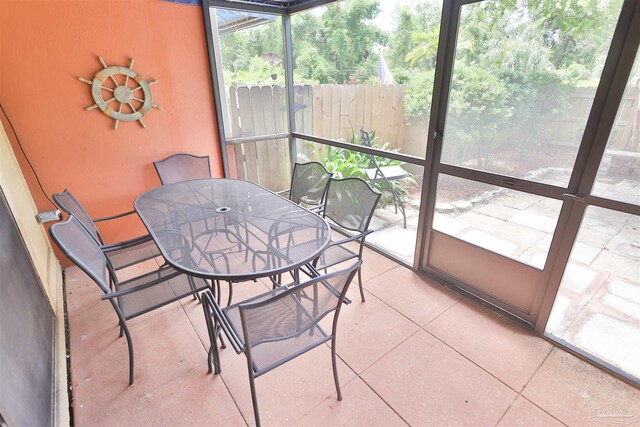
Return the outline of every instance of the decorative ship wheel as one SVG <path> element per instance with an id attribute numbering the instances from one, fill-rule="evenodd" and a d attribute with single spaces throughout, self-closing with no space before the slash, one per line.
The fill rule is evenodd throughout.
<path id="1" fill-rule="evenodd" d="M 96 73 L 92 81 L 79 76 L 79 80 L 92 86 L 91 91 L 95 104 L 85 108 L 87 111 L 98 108 L 106 115 L 115 120 L 114 129 L 118 129 L 119 121 L 138 121 L 145 128 L 147 127 L 142 119 L 152 107 L 162 109 L 159 105 L 153 103 L 150 86 L 156 84 L 157 80 L 147 82 L 142 76 L 132 69 L 135 60 L 131 58 L 129 67 L 119 66 L 107 66 L 102 57 L 97 57 L 104 68 Z M 104 93 L 111 93 L 111 97 L 105 100 Z"/>

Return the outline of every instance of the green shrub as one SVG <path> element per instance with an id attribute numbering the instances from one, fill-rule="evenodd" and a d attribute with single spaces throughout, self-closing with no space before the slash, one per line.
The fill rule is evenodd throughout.
<path id="1" fill-rule="evenodd" d="M 328 145 L 318 146 L 308 141 L 307 146 L 312 158 L 301 153 L 297 155 L 304 161 L 315 159 L 320 162 L 333 174 L 334 178 L 342 179 L 349 177 L 355 177 L 367 180 L 366 170 L 375 167 L 369 155 L 365 153 Z M 393 201 L 393 194 L 389 185 L 394 189 L 404 204 L 408 196 L 410 188 L 416 185 L 415 178 L 411 175 L 403 179 L 390 181 L 388 186 L 387 182 L 373 182 L 373 187 L 382 193 L 381 203 L 384 208 Z M 380 167 L 402 165 L 401 161 L 378 156 L 373 156 Z M 382 150 L 395 152 L 399 150 L 388 150 L 389 142 L 377 147 L 375 131 L 371 131 L 370 135 L 373 146 Z M 349 144 L 360 145 L 359 139 L 352 128 Z"/>

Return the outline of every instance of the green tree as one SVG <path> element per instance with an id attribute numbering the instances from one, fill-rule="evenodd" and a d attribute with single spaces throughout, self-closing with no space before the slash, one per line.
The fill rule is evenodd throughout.
<path id="1" fill-rule="evenodd" d="M 540 33 L 545 44 L 551 50 L 551 61 L 557 69 L 564 68 L 575 63 L 584 65 L 587 69 L 595 70 L 597 61 L 607 52 L 611 39 L 612 34 L 610 30 L 617 20 L 623 0 L 604 1 L 595 0 L 528 0 L 527 5 L 532 21 L 536 23 L 536 30 Z"/>
<path id="2" fill-rule="evenodd" d="M 434 69 L 438 45 L 439 32 L 439 28 L 433 28 L 426 31 L 414 31 L 411 35 L 411 43 L 414 47 L 405 56 L 405 61 L 412 67 L 419 63 L 420 63 L 429 69 Z"/>
<path id="3" fill-rule="evenodd" d="M 376 74 L 377 57 L 374 49 L 374 45 L 383 45 L 386 41 L 386 35 L 371 22 L 379 13 L 379 0 L 353 0 L 345 2 L 337 2 L 329 5 L 318 15 L 314 12 L 305 12 L 292 16 L 292 34 L 295 41 L 293 50 L 294 66 L 299 83 L 303 80 L 312 82 L 340 84 L 365 81 Z"/>
<path id="4" fill-rule="evenodd" d="M 394 15 L 396 26 L 390 34 L 388 48 L 386 52 L 386 56 L 392 69 L 407 71 L 407 69 L 426 68 L 431 69 L 435 64 L 435 55 L 437 48 L 442 6 L 428 2 L 418 2 L 410 6 L 397 6 Z M 412 50 L 418 52 L 422 50 L 427 54 L 422 57 L 418 54 L 411 54 Z M 411 59 L 416 56 L 415 60 Z"/>
<path id="5" fill-rule="evenodd" d="M 446 127 L 445 131 L 450 141 L 448 154 L 454 159 L 464 159 L 476 157 L 479 167 L 485 166 L 494 142 L 496 135 L 511 115 L 512 109 L 506 102 L 508 94 L 506 85 L 494 74 L 483 69 L 460 64 L 456 67 L 456 71 L 452 80 Z"/>
<path id="6" fill-rule="evenodd" d="M 385 56 L 388 61 L 390 68 L 406 68 L 405 58 L 411 47 L 411 35 L 417 27 L 414 14 L 408 6 L 396 6 L 395 17 L 396 26 L 389 36 L 388 48 L 386 49 Z"/>
<path id="7" fill-rule="evenodd" d="M 277 74 L 276 83 L 284 84 L 284 70 L 282 64 L 275 65 L 264 58 L 266 54 L 274 54 L 280 58 L 284 58 L 281 18 L 277 17 L 274 22 L 269 22 L 253 27 L 237 31 L 222 34 L 220 38 L 223 66 L 227 84 L 241 83 L 258 84 L 266 84 L 273 83 L 272 74 Z"/>
<path id="8" fill-rule="evenodd" d="M 548 145 L 545 136 L 551 132 L 544 127 L 568 111 L 568 95 L 571 87 L 594 86 L 598 82 L 603 59 L 609 47 L 613 27 L 620 11 L 621 0 L 602 1 L 596 0 L 504 0 L 480 2 L 463 6 L 457 43 L 455 65 L 447 121 L 449 141 L 455 146 L 451 150 L 458 150 L 458 160 L 462 161 L 476 154 L 481 164 L 488 155 L 488 151 L 506 144 L 514 145 L 514 139 L 502 135 L 521 135 L 516 142 L 520 158 L 524 158 L 529 149 Z M 402 36 L 391 37 L 390 48 L 397 50 L 389 56 L 394 57 L 404 54 L 405 64 L 396 63 L 394 72 L 402 77 L 402 82 L 406 83 L 405 107 L 411 123 L 424 123 L 428 120 L 435 62 L 437 35 L 433 27 L 420 26 L 418 12 L 401 9 L 398 23 Z"/>

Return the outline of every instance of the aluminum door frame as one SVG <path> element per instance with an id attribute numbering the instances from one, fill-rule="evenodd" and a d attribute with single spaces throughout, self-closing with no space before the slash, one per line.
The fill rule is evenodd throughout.
<path id="1" fill-rule="evenodd" d="M 640 205 L 590 195 L 616 118 L 640 44 L 640 4 L 636 1 L 625 1 L 622 8 L 621 17 L 617 25 L 608 57 L 603 72 L 603 77 L 606 71 L 608 78 L 608 88 L 597 88 L 603 91 L 601 110 L 592 132 L 593 136 L 590 146 L 581 146 L 576 164 L 569 185 L 569 191 L 563 195 L 570 206 L 564 234 L 558 240 L 555 262 L 551 270 L 546 291 L 541 305 L 539 318 L 535 325 L 536 332 L 543 334 L 571 252 L 574 241 L 577 236 L 584 214 L 588 206 L 595 206 L 640 216 Z M 576 170 L 580 166 L 581 170 Z"/>
<path id="2" fill-rule="evenodd" d="M 293 112 L 291 107 L 293 99 L 293 89 L 291 55 L 290 19 L 286 8 L 281 8 L 253 3 L 238 3 L 222 0 L 202 0 L 202 9 L 209 64 L 218 132 L 224 174 L 225 178 L 230 176 L 227 149 L 235 144 L 252 143 L 283 138 L 289 138 L 290 153 L 295 153 L 295 142 L 291 135 L 293 123 L 291 119 Z M 218 75 L 224 72 L 216 62 L 216 44 L 210 12 L 212 8 L 264 13 L 282 17 L 282 34 L 285 63 L 285 86 L 287 93 L 287 106 L 288 132 L 266 135 L 260 135 L 244 138 L 231 138 L 226 136 L 225 122 L 224 117 L 227 107 L 222 103 L 226 101 L 225 87 L 221 87 Z M 313 7 L 310 3 L 306 7 Z M 221 59 L 221 52 L 218 53 Z"/>
<path id="3" fill-rule="evenodd" d="M 629 59 L 629 53 L 637 49 L 638 16 L 640 7 L 637 0 L 624 0 L 611 42 L 596 94 L 581 141 L 568 186 L 563 188 L 507 176 L 479 171 L 440 163 L 449 96 L 462 6 L 486 0 L 444 0 L 436 64 L 427 149 L 427 161 L 423 182 L 422 206 L 424 223 L 419 224 L 419 252 L 416 252 L 421 270 L 455 286 L 466 292 L 499 308 L 533 326 L 541 334 L 548 319 L 585 207 L 582 201 L 585 188 L 591 189 L 620 102 L 633 64 L 633 54 Z M 540 286 L 528 313 L 513 308 L 494 296 L 476 290 L 473 286 L 430 266 L 429 259 L 432 243 L 441 233 L 433 229 L 433 216 L 435 208 L 438 177 L 440 173 L 559 200 L 563 203 L 544 268 L 540 273 Z M 611 206 L 619 204 L 590 196 L 589 200 Z M 460 240 L 463 245 L 467 245 L 480 252 L 491 252 Z M 522 264 L 517 261 L 509 259 L 513 263 Z M 600 157 L 594 158 L 599 153 Z"/>

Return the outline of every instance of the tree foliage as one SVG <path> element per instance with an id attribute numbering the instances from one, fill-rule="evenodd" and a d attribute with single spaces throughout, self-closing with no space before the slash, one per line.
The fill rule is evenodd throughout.
<path id="1" fill-rule="evenodd" d="M 373 46 L 384 44 L 386 40 L 386 35 L 371 22 L 380 13 L 378 0 L 352 0 L 345 2 L 337 2 L 325 7 L 322 13 L 306 12 L 292 16 L 292 37 L 295 41 L 293 50 L 294 66 L 299 82 L 335 83 L 340 84 L 360 82 L 368 79 L 376 74 L 377 57 Z"/>
<path id="2" fill-rule="evenodd" d="M 498 127 L 523 136 L 518 141 L 519 155 L 523 157 L 530 146 L 541 143 L 532 136 L 544 134 L 546 124 L 567 113 L 569 89 L 573 87 L 596 86 L 598 81 L 621 5 L 621 0 L 604 1 L 592 0 L 501 0 L 463 5 L 456 47 L 456 55 L 447 115 L 447 130 L 450 142 L 459 145 L 475 145 L 473 149 L 461 148 L 479 155 L 487 154 L 485 148 L 492 146 Z M 399 34 L 390 38 L 390 46 L 399 50 L 390 56 L 396 58 L 394 73 L 399 71 L 406 83 L 405 108 L 412 123 L 428 123 L 433 79 L 435 65 L 438 27 L 434 20 L 439 11 L 426 8 L 419 9 L 397 8 Z M 415 25 L 419 21 L 432 23 L 431 27 Z M 404 64 L 396 60 L 403 54 L 405 60 Z M 402 43 L 409 42 L 408 46 L 396 47 Z"/>
<path id="3" fill-rule="evenodd" d="M 296 83 L 331 83 L 342 84 L 368 81 L 377 74 L 377 55 L 374 46 L 383 45 L 387 43 L 387 35 L 372 22 L 380 11 L 378 0 L 350 0 L 343 2 L 337 2 L 313 11 L 299 13 L 292 16 L 293 61 Z M 223 65 L 228 83 L 272 83 L 271 74 L 277 74 L 276 83 L 283 83 L 284 70 L 281 65 L 275 67 L 260 57 L 266 53 L 274 53 L 282 58 L 284 56 L 281 19 L 277 18 L 274 22 L 235 32 L 224 34 L 221 38 Z"/>
<path id="4" fill-rule="evenodd" d="M 447 128 L 459 144 L 491 145 L 499 128 L 505 127 L 523 135 L 520 142 L 524 146 L 533 142 L 530 137 L 543 126 L 567 111 L 569 89 L 573 87 L 596 86 L 623 0 L 499 0 L 467 4 L 462 7 L 448 110 Z M 393 16 L 394 28 L 386 34 L 373 22 L 380 12 L 379 0 L 345 0 L 292 16 L 294 79 L 296 83 L 324 83 L 347 84 L 377 81 L 377 51 L 382 48 L 397 83 L 406 85 L 404 101 L 408 118 L 412 123 L 426 125 L 429 119 L 440 30 L 441 4 L 437 1 L 417 0 L 409 6 L 397 6 Z M 282 28 L 279 20 L 274 23 L 224 35 L 222 45 L 225 70 L 235 82 L 272 83 L 271 75 L 276 75 L 276 83 L 283 83 L 282 68 L 260 58 L 267 52 L 282 55 Z"/>

